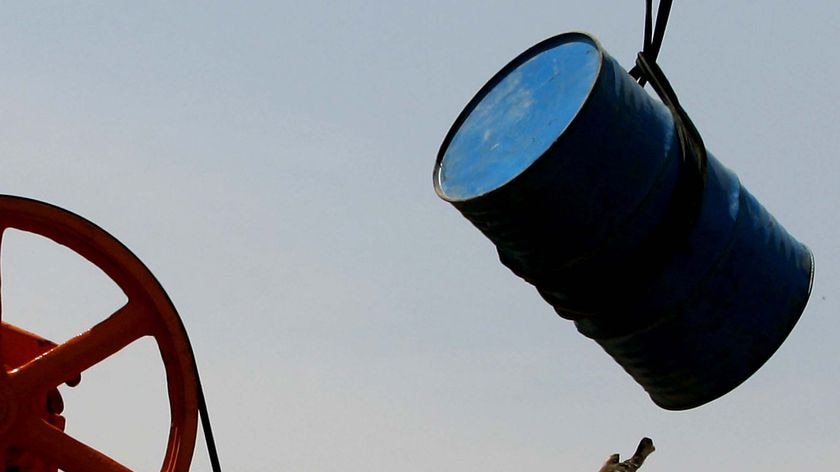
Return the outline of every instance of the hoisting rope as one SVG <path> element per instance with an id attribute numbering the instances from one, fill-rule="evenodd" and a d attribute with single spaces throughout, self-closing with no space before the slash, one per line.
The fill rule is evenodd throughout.
<path id="1" fill-rule="evenodd" d="M 213 434 L 208 410 L 197 366 L 196 367 L 196 373 L 198 400 L 198 408 L 201 422 L 209 457 L 211 464 L 212 472 L 221 472 L 221 468 L 217 450 Z"/>
<path id="2" fill-rule="evenodd" d="M 642 52 L 648 61 L 655 63 L 661 48 L 672 4 L 672 0 L 661 0 L 659 4 L 656 19 L 656 27 L 653 31 L 652 6 L 652 0 L 646 0 L 645 21 L 645 28 L 643 48 Z M 633 77 L 639 81 L 640 85 L 645 86 L 646 79 L 642 74 L 641 68 L 638 64 L 628 73 Z"/>
<path id="3" fill-rule="evenodd" d="M 628 73 L 643 86 L 649 82 L 656 93 L 671 112 L 682 153 L 682 168 L 673 199 L 674 204 L 666 219 L 666 228 L 688 231 L 693 223 L 701 206 L 708 156 L 701 136 L 686 112 L 681 106 L 674 90 L 665 75 L 656 62 L 657 57 L 660 52 L 673 0 L 663 0 L 659 2 L 655 25 L 652 18 L 653 10 L 652 0 L 646 0 L 645 34 L 643 49 L 637 54 L 636 64 Z"/>
<path id="4" fill-rule="evenodd" d="M 190 353 L 193 359 L 194 372 L 197 386 L 197 395 L 199 415 L 212 470 L 214 472 L 222 472 L 211 424 L 209 413 L 197 364 L 191 342 L 188 334 L 182 323 L 183 334 L 187 339 L 187 343 L 190 347 Z"/>

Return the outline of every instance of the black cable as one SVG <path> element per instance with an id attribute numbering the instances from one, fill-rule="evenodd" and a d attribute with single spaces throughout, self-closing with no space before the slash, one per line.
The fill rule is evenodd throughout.
<path id="1" fill-rule="evenodd" d="M 667 26 L 667 22 L 669 17 L 672 5 L 672 0 L 660 0 L 657 11 L 655 26 L 653 26 L 653 9 L 652 0 L 645 0 L 645 30 L 642 50 L 649 62 L 655 63 L 661 48 Z M 648 79 L 644 77 L 640 68 L 637 63 L 629 72 L 632 77 L 638 80 L 640 85 L 644 86 Z"/>
<path id="2" fill-rule="evenodd" d="M 199 415 L 212 470 L 214 472 L 222 472 L 217 449 L 210 420 L 209 412 L 206 401 L 200 376 L 199 371 L 191 341 L 182 320 L 181 325 L 185 337 L 189 346 L 189 352 L 193 360 L 193 365 L 197 388 L 197 395 Z"/>
<path id="3" fill-rule="evenodd" d="M 636 65 L 628 72 L 642 87 L 648 82 L 671 113 L 681 153 L 681 166 L 671 203 L 659 228 L 647 243 L 652 247 L 663 248 L 673 248 L 692 227 L 700 211 L 706 180 L 706 173 L 708 157 L 703 140 L 687 113 L 682 107 L 672 86 L 656 61 L 661 48 L 672 4 L 672 0 L 660 0 L 656 20 L 651 33 L 652 17 L 652 0 L 646 0 L 645 36 L 643 48 L 637 57 Z"/>
<path id="4" fill-rule="evenodd" d="M 647 47 L 652 41 L 653 34 L 652 29 L 653 28 L 652 21 L 652 0 L 646 0 L 645 19 L 645 26 L 643 48 L 647 48 Z"/>
<path id="5" fill-rule="evenodd" d="M 683 223 L 674 226 L 690 225 L 699 210 L 701 204 L 708 158 L 705 146 L 702 137 L 685 110 L 682 107 L 673 88 L 664 73 L 657 64 L 649 59 L 645 53 L 641 52 L 637 57 L 637 63 L 643 77 L 647 79 L 656 93 L 672 113 L 682 156 L 682 168 L 674 199 L 682 202 L 683 213 L 679 218 Z"/>
<path id="6" fill-rule="evenodd" d="M 672 4 L 672 0 L 661 0 L 659 4 L 654 32 L 650 45 L 650 51 L 646 51 L 650 58 L 655 62 L 661 48 Z"/>
<path id="7" fill-rule="evenodd" d="M 685 111 L 680 104 L 676 94 L 670 83 L 656 61 L 661 48 L 673 2 L 672 0 L 660 0 L 657 11 L 655 26 L 652 18 L 653 6 L 652 0 L 645 0 L 645 23 L 644 42 L 642 50 L 638 55 L 636 64 L 628 73 L 643 86 L 649 82 L 664 104 L 669 108 L 673 115 L 683 153 L 684 164 L 689 165 L 689 174 L 694 174 L 695 180 L 700 182 L 704 180 L 707 157 L 702 137 Z"/>
<path id="8" fill-rule="evenodd" d="M 655 92 L 670 110 L 673 116 L 683 154 L 683 164 L 688 167 L 685 172 L 693 183 L 687 184 L 695 188 L 699 182 L 701 192 L 704 181 L 707 157 L 704 143 L 700 134 L 694 125 L 687 113 L 680 104 L 675 91 L 656 61 L 662 45 L 668 20 L 672 6 L 672 0 L 660 0 L 655 25 L 651 35 L 652 13 L 652 0 L 646 0 L 645 37 L 642 51 L 638 55 L 636 64 L 630 72 L 631 76 L 637 79 L 640 85 L 644 86 L 646 82 L 650 82 Z"/>
<path id="9" fill-rule="evenodd" d="M 197 365 L 195 371 L 197 384 L 198 406 L 201 422 L 212 470 L 214 472 L 221 472 L 221 467 L 211 425 L 209 414 L 201 381 L 199 375 Z"/>

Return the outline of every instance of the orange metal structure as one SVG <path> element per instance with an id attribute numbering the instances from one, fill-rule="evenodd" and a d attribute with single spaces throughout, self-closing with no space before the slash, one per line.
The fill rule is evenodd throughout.
<path id="1" fill-rule="evenodd" d="M 161 468 L 161 472 L 183 472 L 189 469 L 197 434 L 199 382 L 194 357 L 185 329 L 171 300 L 146 266 L 125 246 L 98 226 L 72 212 L 41 202 L 20 197 L 0 195 L 0 243 L 4 230 L 11 228 L 44 236 L 72 250 L 99 268 L 120 287 L 128 300 L 123 306 L 86 331 L 60 344 L 56 344 L 18 327 L 3 323 L 0 332 L 0 353 L 3 367 L 0 371 L 0 464 L 6 472 L 43 472 L 61 470 L 68 472 L 131 472 L 127 467 L 64 432 L 63 403 L 56 387 L 62 384 L 75 385 L 84 371 L 106 359 L 140 338 L 151 337 L 157 344 L 165 369 L 170 409 L 170 428 L 167 446 Z"/>

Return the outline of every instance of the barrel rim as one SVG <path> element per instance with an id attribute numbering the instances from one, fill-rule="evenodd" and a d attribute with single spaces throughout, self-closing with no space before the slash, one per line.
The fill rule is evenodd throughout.
<path id="1" fill-rule="evenodd" d="M 476 93 L 459 114 L 449 129 L 439 149 L 433 171 L 433 183 L 436 194 L 442 199 L 450 203 L 466 202 L 481 198 L 499 191 L 512 181 L 518 178 L 535 164 L 532 163 L 500 185 L 483 193 L 462 198 L 448 196 L 443 190 L 440 181 L 443 158 L 452 140 L 466 120 L 482 100 L 505 78 L 518 67 L 539 54 L 574 38 L 584 39 L 593 45 L 598 55 L 598 67 L 594 74 L 594 78 L 585 97 L 558 139 L 574 124 L 581 112 L 588 102 L 601 77 L 607 53 L 598 39 L 589 33 L 581 31 L 573 31 L 555 35 L 537 43 L 518 55 L 492 76 Z"/>

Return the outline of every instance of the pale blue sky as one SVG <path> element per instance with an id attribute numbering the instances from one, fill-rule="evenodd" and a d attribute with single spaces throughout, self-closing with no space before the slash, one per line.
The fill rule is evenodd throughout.
<path id="1" fill-rule="evenodd" d="M 837 342 L 840 274 L 840 177 L 838 104 L 840 5 L 835 1 L 675 2 L 660 62 L 714 155 L 736 172 L 749 189 L 816 257 L 817 275 L 809 307 L 789 339 L 761 371 L 734 392 L 702 408 L 680 413 L 662 411 L 596 344 L 584 338 L 496 260 L 493 245 L 432 191 L 431 173 L 438 147 L 454 118 L 479 87 L 514 56 L 544 38 L 573 29 L 592 32 L 615 59 L 629 66 L 641 44 L 643 2 L 349 2 L 46 2 L 7 3 L 0 18 L 0 104 L 0 192 L 46 200 L 86 216 L 122 240 L 152 269 L 175 302 L 191 335 L 204 381 L 225 470 L 354 471 L 595 471 L 609 452 L 631 453 L 641 436 L 651 436 L 658 448 L 644 470 L 782 472 L 840 467 L 840 346 Z M 87 374 L 79 387 L 65 392 L 69 431 L 139 470 L 156 470 L 161 459 L 167 416 L 159 362 L 150 345 L 141 344 Z M 120 297 L 61 249 L 19 234 L 3 248 L 3 317 L 61 340 L 106 316 Z M 193 471 L 210 470 L 199 444 Z"/>

